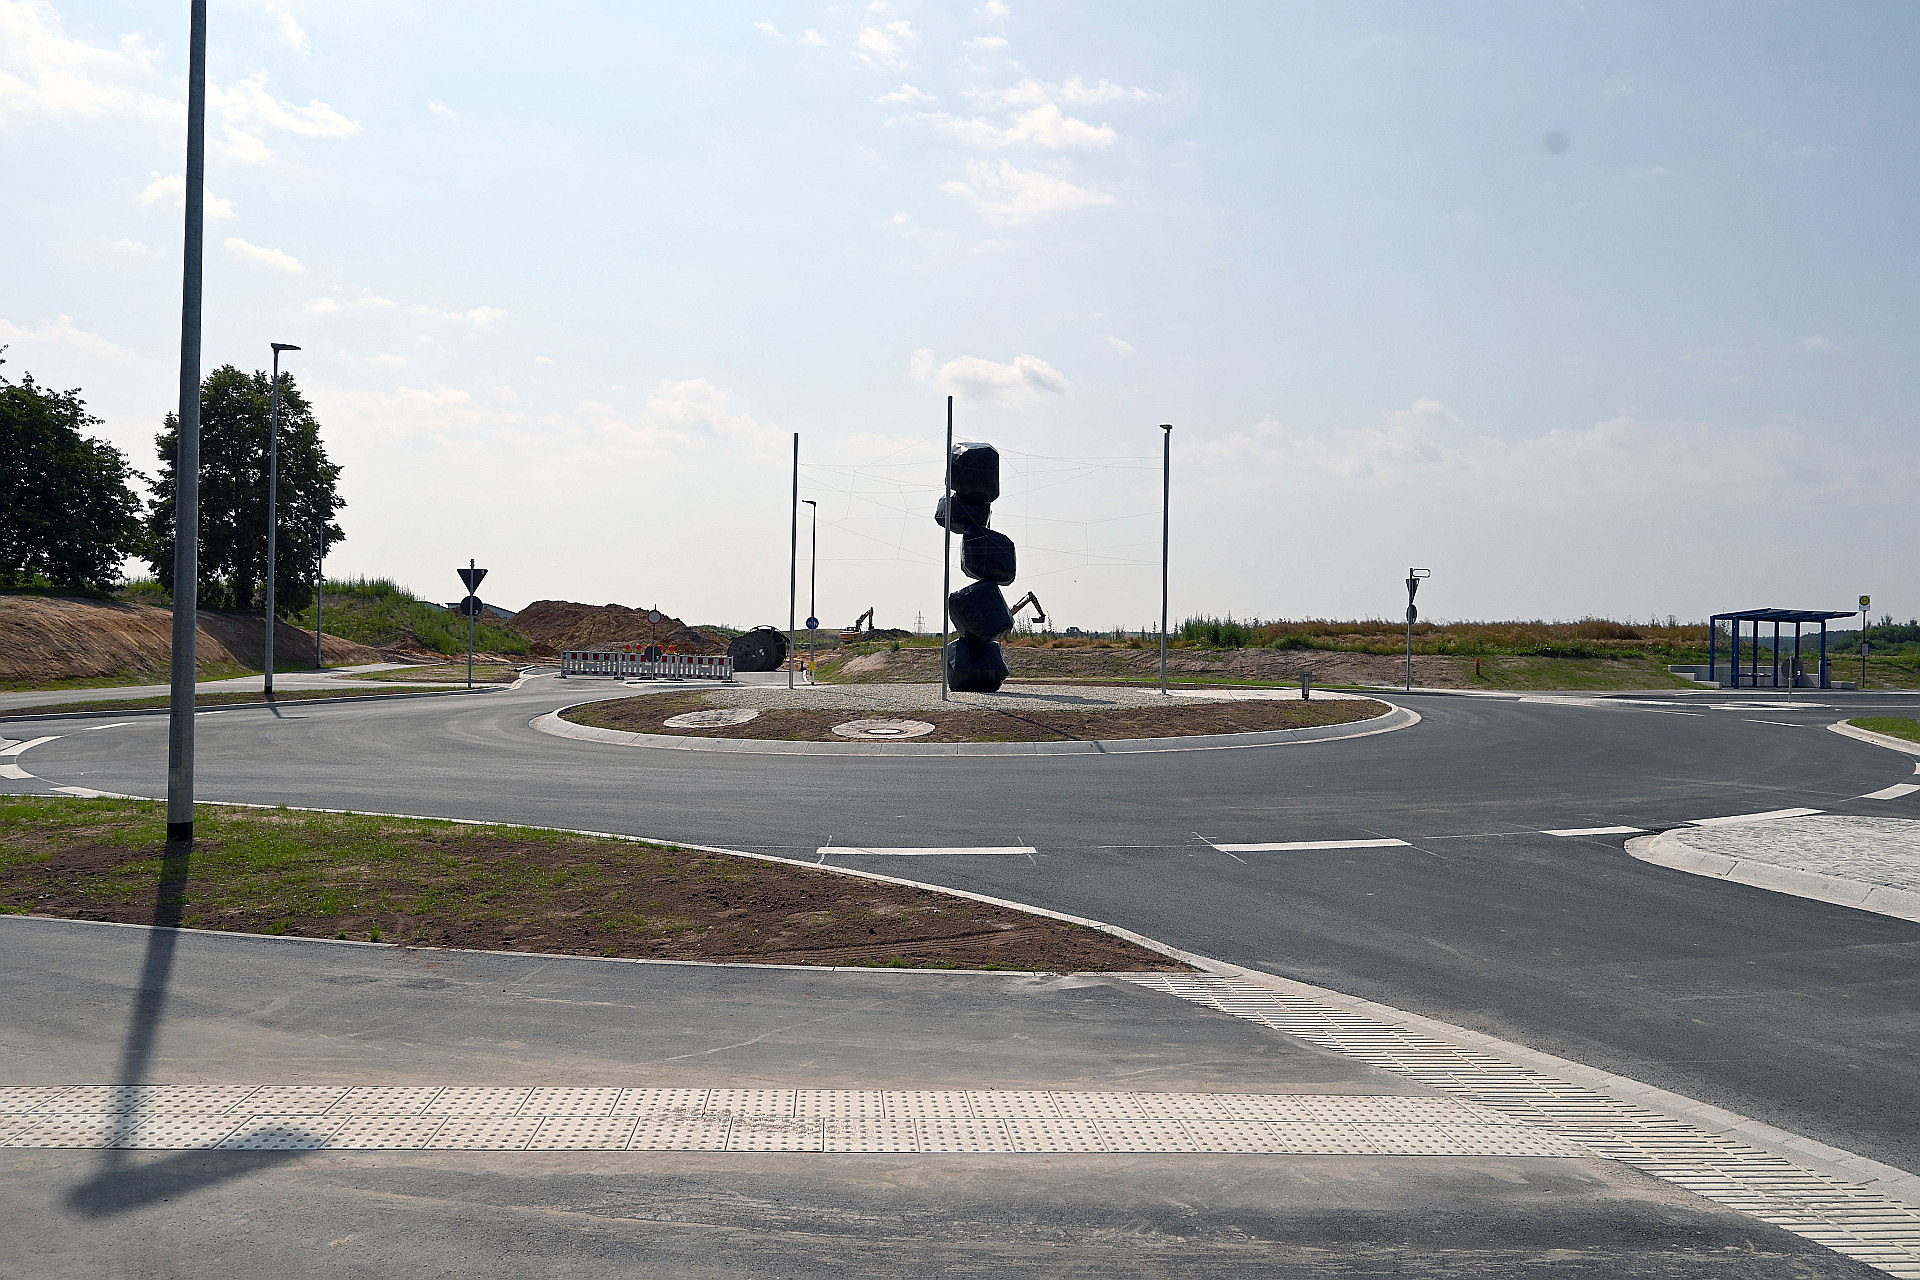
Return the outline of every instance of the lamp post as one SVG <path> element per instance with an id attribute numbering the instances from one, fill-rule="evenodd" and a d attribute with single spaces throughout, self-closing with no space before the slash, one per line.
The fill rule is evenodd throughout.
<path id="1" fill-rule="evenodd" d="M 809 634 L 809 679 L 812 680 L 816 657 L 817 599 L 817 500 L 801 500 L 811 508 L 810 586 L 808 622 Z"/>
<path id="2" fill-rule="evenodd" d="M 316 613 L 316 624 L 315 631 L 316 651 L 315 666 L 317 671 L 324 669 L 323 652 L 323 625 L 324 563 L 326 518 L 322 515 L 317 522 L 315 599 Z"/>
<path id="3" fill-rule="evenodd" d="M 275 585 L 278 421 L 281 393 L 279 365 L 281 352 L 301 350 L 297 345 L 274 342 L 270 344 L 273 354 L 273 376 L 270 425 L 269 487 L 267 520 L 266 627 L 264 655 L 264 693 L 269 700 L 273 695 L 275 612 Z"/>
<path id="4" fill-rule="evenodd" d="M 1167 632 L 1169 623 L 1168 612 L 1168 557 L 1170 541 L 1170 452 L 1171 424 L 1160 424 L 1163 431 L 1163 534 L 1162 557 L 1162 607 L 1160 633 L 1160 692 L 1167 695 Z"/>
<path id="5" fill-rule="evenodd" d="M 167 793 L 167 844 L 191 846 L 194 826 L 194 711 L 196 666 L 200 432 L 200 360 L 201 356 L 207 20 L 207 0 L 192 0 L 190 5 L 189 67 L 184 205 L 182 311 L 178 390 L 178 420 L 174 522 L 174 564 Z"/>
<path id="6" fill-rule="evenodd" d="M 946 447 L 943 457 L 943 565 L 943 597 L 941 647 L 938 665 L 940 669 L 940 695 L 943 702 L 949 700 L 949 683 L 946 668 L 946 647 L 949 641 L 950 623 L 949 599 L 951 582 L 951 547 L 953 512 L 951 473 L 953 438 L 953 397 L 949 394 L 947 402 Z"/>

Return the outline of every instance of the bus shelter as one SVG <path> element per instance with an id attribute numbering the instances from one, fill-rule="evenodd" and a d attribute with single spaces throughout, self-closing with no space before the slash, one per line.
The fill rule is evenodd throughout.
<path id="1" fill-rule="evenodd" d="M 1827 622 L 1832 619 L 1855 616 L 1853 611 L 1829 611 L 1774 608 L 1759 608 L 1714 614 L 1710 620 L 1708 680 L 1720 681 L 1717 663 L 1718 622 L 1728 621 L 1732 637 L 1729 683 L 1734 687 L 1778 687 L 1797 684 L 1801 670 L 1802 627 L 1809 623 L 1819 623 L 1819 659 L 1817 688 L 1832 688 L 1827 648 Z M 1759 665 L 1761 626 L 1772 623 L 1771 662 L 1766 670 Z M 1793 624 L 1793 648 L 1783 681 L 1782 652 L 1782 626 L 1789 623 Z M 1751 639 L 1743 671 L 1743 634 L 1751 623 Z"/>

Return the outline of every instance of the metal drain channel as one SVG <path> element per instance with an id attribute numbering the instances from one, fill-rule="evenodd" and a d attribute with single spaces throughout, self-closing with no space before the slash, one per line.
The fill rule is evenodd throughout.
<path id="1" fill-rule="evenodd" d="M 1292 1155 L 1465 1155 L 1503 1157 L 1580 1157 L 1591 1152 L 1484 1106 L 1445 1097 L 1360 1095 L 1156 1093 L 1035 1090 L 857 1090 L 556 1087 L 274 1086 L 217 1088 L 153 1086 L 0 1087 L 0 1147 L 270 1150 L 652 1150 L 972 1153 L 1187 1152 Z"/>
<path id="2" fill-rule="evenodd" d="M 1310 996 L 1282 994 L 1253 982 L 1226 977 L 1123 973 L 1126 980 L 1237 1016 L 1399 1074 L 1610 1159 L 1614 1159 L 1720 1204 L 1742 1211 L 1896 1276 L 1920 1280 L 1920 1212 L 1903 1202 L 1800 1166 L 1783 1157 L 1591 1089 Z"/>

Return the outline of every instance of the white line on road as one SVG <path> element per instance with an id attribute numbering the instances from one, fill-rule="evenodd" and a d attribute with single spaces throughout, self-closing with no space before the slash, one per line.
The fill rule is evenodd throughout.
<path id="1" fill-rule="evenodd" d="M 1815 727 L 1807 725 L 1758 719 L 1746 718 L 1745 722 L 1778 726 L 1783 727 Z"/>
<path id="2" fill-rule="evenodd" d="M 1816 815 L 1824 811 L 1812 808 L 1792 808 L 1773 811 L 1691 820 L 1690 825 L 1703 826 L 1731 825 Z"/>
<path id="3" fill-rule="evenodd" d="M 1905 783 L 1894 785 L 1875 792 L 1856 797 L 1860 799 L 1889 800 L 1895 799 L 1920 791 L 1920 784 Z"/>
<path id="4" fill-rule="evenodd" d="M 77 731 L 79 732 L 89 732 L 118 727 L 123 727 L 134 722 L 113 722 L 107 724 L 92 726 Z"/>
<path id="5" fill-rule="evenodd" d="M 1227 853 L 1249 853 L 1403 847 L 1409 847 L 1408 841 L 1397 839 L 1366 839 L 1360 840 L 1310 841 L 1239 844 L 1222 844 L 1211 842 L 1217 850 Z"/>
<path id="6" fill-rule="evenodd" d="M 0 757 L 17 757 L 33 747 L 55 740 L 62 735 L 51 735 L 37 738 L 12 745 L 0 750 Z M 36 778 L 18 765 L 17 760 L 10 759 L 0 763 L 0 778 L 19 780 L 28 780 Z"/>
<path id="7" fill-rule="evenodd" d="M 127 798 L 118 794 L 77 786 L 51 787 L 52 791 L 65 794 L 79 798 Z"/>
<path id="8" fill-rule="evenodd" d="M 1644 829 L 1630 826 L 1606 826 L 1602 827 L 1571 829 L 1545 830 L 1543 834 L 1559 837 L 1574 837 L 1642 833 Z"/>
<path id="9" fill-rule="evenodd" d="M 815 851 L 823 858 L 830 853 L 836 856 L 880 856 L 897 857 L 920 856 L 1030 856 L 1038 851 L 1033 847 L 1023 845 L 999 847 L 863 847 L 859 846 L 821 847 Z"/>

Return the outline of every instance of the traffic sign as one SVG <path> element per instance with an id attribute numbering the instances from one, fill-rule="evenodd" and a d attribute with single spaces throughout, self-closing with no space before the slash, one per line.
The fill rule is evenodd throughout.
<path id="1" fill-rule="evenodd" d="M 650 610 L 648 614 L 648 621 L 652 624 L 658 624 L 662 619 L 663 615 L 658 610 Z"/>
<path id="2" fill-rule="evenodd" d="M 483 608 L 482 602 L 476 595 L 468 595 L 459 603 L 458 612 L 463 616 L 471 618 L 479 616 Z"/>
<path id="3" fill-rule="evenodd" d="M 819 625 L 818 617 L 809 617 L 806 621 L 806 625 L 809 630 L 817 629 Z"/>
<path id="4" fill-rule="evenodd" d="M 1871 604 L 1871 596 L 1863 594 L 1859 598 L 1859 606 L 1862 611 L 1869 608 Z"/>
<path id="5" fill-rule="evenodd" d="M 457 572 L 470 593 L 475 592 L 482 581 L 489 571 L 487 569 L 467 567 L 458 569 Z"/>
<path id="6" fill-rule="evenodd" d="M 1411 604 L 1407 607 L 1406 620 L 1410 626 L 1417 621 L 1417 610 L 1415 606 Z"/>

